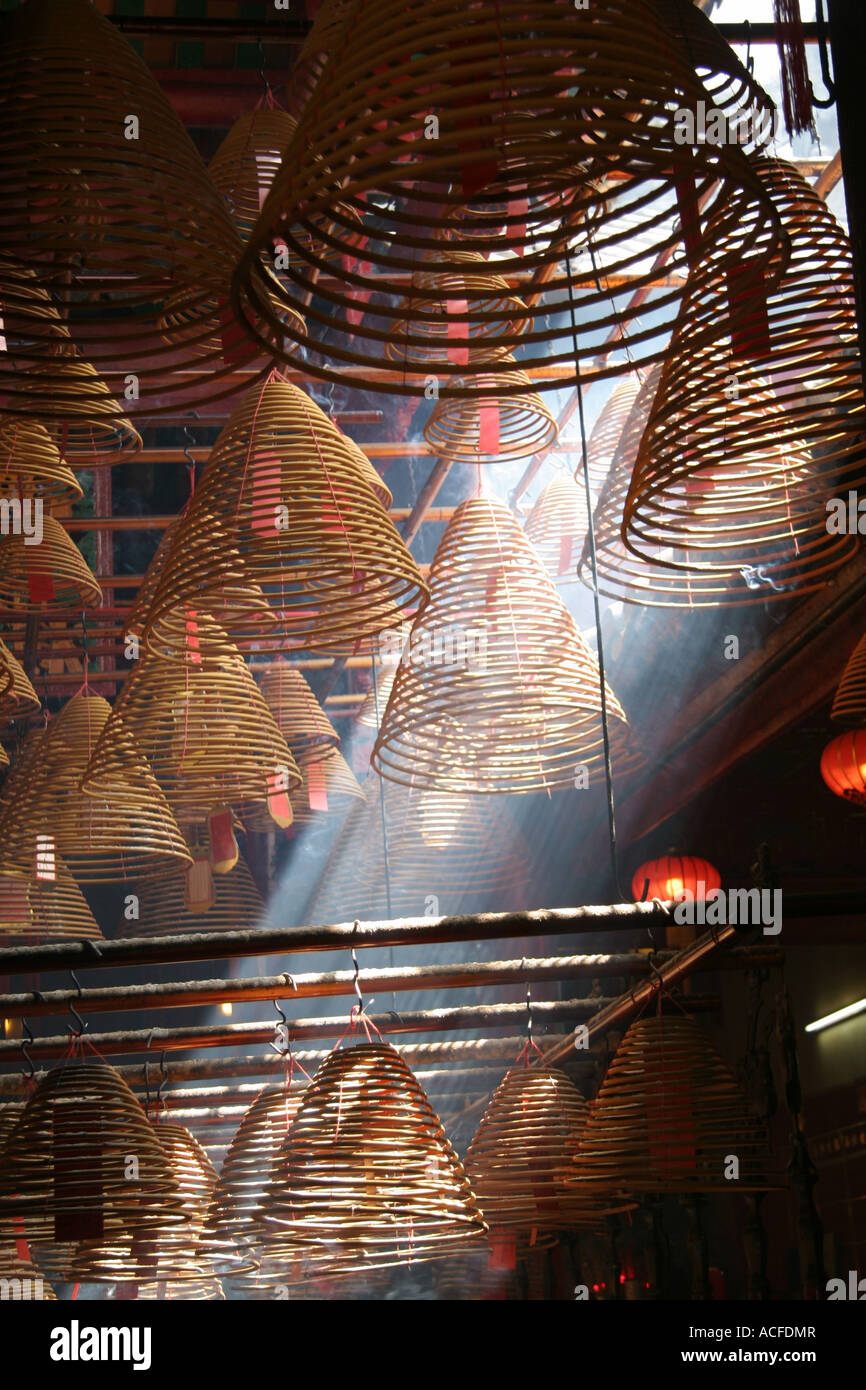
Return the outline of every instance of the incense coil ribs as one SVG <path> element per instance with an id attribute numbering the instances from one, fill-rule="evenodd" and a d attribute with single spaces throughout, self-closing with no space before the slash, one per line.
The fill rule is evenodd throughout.
<path id="1" fill-rule="evenodd" d="M 499 385 L 507 385 L 518 376 L 506 378 L 494 368 L 472 377 L 477 390 L 470 400 L 444 398 L 437 403 L 422 433 L 435 453 L 466 462 L 484 462 L 511 461 L 526 458 L 550 448 L 556 439 L 558 427 L 541 399 L 532 389 L 529 377 L 523 374 L 526 391 L 520 395 L 500 395 Z"/>
<path id="2" fill-rule="evenodd" d="M 346 1274 L 437 1258 L 458 1252 L 487 1234 L 466 1174 L 409 1066 L 391 1045 L 375 1042 L 333 1051 L 322 1063 L 305 1093 L 273 1165 L 269 1187 L 256 1223 L 264 1256 L 281 1262 L 287 1283 L 318 1276 Z"/>
<path id="3" fill-rule="evenodd" d="M 212 1277 L 212 1272 L 200 1251 L 205 1221 L 218 1179 L 217 1172 L 201 1145 L 185 1126 L 159 1116 L 152 1126 L 168 1162 L 182 1202 L 183 1222 L 169 1224 L 156 1241 L 156 1260 L 155 1279 L 165 1278 L 162 1269 L 170 1269 L 172 1279 L 192 1279 L 198 1283 Z"/>
<path id="4" fill-rule="evenodd" d="M 350 452 L 356 460 L 362 473 L 366 477 L 370 487 L 387 512 L 393 504 L 393 495 L 373 464 L 366 452 L 354 439 L 344 433 L 335 420 L 334 422 Z"/>
<path id="5" fill-rule="evenodd" d="M 286 793 L 302 779 L 298 767 L 240 653 L 229 642 L 224 631 L 206 612 L 187 610 L 181 660 L 168 660 L 148 651 L 130 674 L 97 740 L 82 780 L 83 789 L 93 796 L 116 777 L 116 754 L 128 741 L 141 749 L 179 822 L 189 825 L 204 821 L 223 809 L 261 801 L 268 803 L 275 823 L 291 823 Z"/>
<path id="6" fill-rule="evenodd" d="M 597 662 L 561 600 L 545 568 L 505 504 L 477 496 L 462 503 L 450 521 L 434 557 L 429 576 L 431 599 L 413 625 L 408 651 L 404 651 L 373 753 L 373 767 L 388 779 L 421 788 L 463 792 L 533 792 L 575 787 L 576 769 L 602 765 L 601 689 Z M 626 715 L 611 691 L 606 692 L 612 756 L 617 771 L 633 766 L 635 758 Z"/>
<path id="7" fill-rule="evenodd" d="M 591 489 L 597 493 L 605 486 L 619 444 L 642 384 L 642 374 L 632 372 L 616 384 L 601 410 L 591 431 L 587 443 L 587 457 Z M 574 475 L 579 484 L 582 480 L 582 469 L 580 463 Z M 652 368 L 650 374 L 654 373 L 657 381 L 658 368 Z"/>
<path id="8" fill-rule="evenodd" d="M 323 0 L 289 75 L 287 93 L 288 104 L 297 116 L 301 113 L 337 42 L 353 15 L 357 0 Z"/>
<path id="9" fill-rule="evenodd" d="M 434 0 L 408 24 L 399 0 L 360 7 L 331 43 L 330 58 L 304 110 L 235 275 L 233 304 L 249 333 L 265 344 L 261 321 L 277 329 L 271 290 L 262 278 L 262 257 L 277 239 L 286 243 L 294 268 L 277 293 L 281 304 L 306 315 L 305 331 L 286 336 L 307 349 L 310 372 L 362 388 L 424 395 L 434 374 L 441 394 L 472 396 L 477 388 L 465 379 L 469 353 L 486 334 L 485 357 L 522 349 L 510 373 L 530 371 L 536 389 L 556 388 L 575 351 L 570 308 L 583 329 L 577 346 L 584 381 L 621 371 L 618 361 L 597 361 L 597 344 L 621 331 L 635 362 L 659 360 L 695 254 L 706 242 L 704 219 L 719 219 L 738 251 L 722 253 L 727 265 L 752 255 L 763 269 L 781 238 L 778 219 L 737 146 L 684 146 L 675 139 L 675 112 L 706 98 L 681 45 L 667 37 L 656 15 L 636 0 L 614 0 L 575 21 L 572 0 L 482 0 L 469 11 L 454 0 Z M 367 239 L 363 262 L 337 263 L 335 281 L 319 279 L 321 261 L 303 242 L 328 233 L 329 245 L 349 257 L 358 226 L 337 209 L 344 204 L 361 218 Z M 466 255 L 497 252 L 477 285 L 466 276 Z M 541 275 L 541 292 L 523 301 L 516 290 L 527 275 Z M 617 307 L 618 291 L 640 291 L 644 306 Z M 495 226 L 503 201 L 514 209 L 506 238 Z M 492 303 L 487 276 L 503 280 L 503 304 Z M 505 389 L 521 395 L 525 385 L 516 374 Z M 624 246 L 639 221 L 640 247 Z M 587 99 L 576 104 L 571 94 L 577 83 Z M 640 73 L 634 71 L 633 53 L 643 54 Z M 420 276 L 439 286 L 435 299 Z"/>
<path id="10" fill-rule="evenodd" d="M 193 143 L 152 74 L 121 33 L 86 0 L 46 0 L 34 10 L 25 6 L 10 16 L 0 60 L 0 137 L 7 155 L 0 176 L 0 236 L 11 257 L 36 269 L 48 291 L 61 299 L 69 335 L 116 394 L 138 400 L 148 416 L 226 396 L 238 388 L 234 372 L 262 357 L 234 326 L 229 303 L 230 274 L 243 245 Z M 43 363 L 50 334 L 16 344 L 19 360 Z M 260 274 L 276 283 L 273 271 L 263 262 Z M 100 314 L 93 314 L 98 280 Z M 130 373 L 135 377 L 135 393 L 128 392 Z"/>
<path id="11" fill-rule="evenodd" d="M 2 804 L 0 816 L 0 857 L 7 873 L 24 873 L 51 881 L 58 857 L 64 859 L 74 877 L 81 882 L 122 882 L 126 879 L 182 871 L 190 864 L 190 854 L 167 803 L 144 757 L 128 737 L 114 741 L 112 775 L 104 778 L 98 794 L 86 795 L 79 783 L 112 711 L 107 701 L 89 692 L 73 696 L 38 739 L 33 740 L 20 761 L 21 775 Z"/>
<path id="12" fill-rule="evenodd" d="M 194 843 L 191 847 L 193 866 L 185 878 L 175 875 L 161 879 L 146 880 L 136 887 L 137 916 L 131 919 L 124 915 L 115 934 L 120 937 L 147 937 L 227 930 L 253 930 L 265 916 L 265 905 L 242 855 L 229 873 L 212 873 L 207 852 Z"/>
<path id="13" fill-rule="evenodd" d="M 42 612 L 51 608 L 84 608 L 98 606 L 102 600 L 102 591 L 80 551 L 61 524 L 51 514 L 41 517 L 42 535 L 40 541 L 35 539 L 35 531 L 29 536 L 22 532 L 6 534 L 0 538 L 0 604 L 25 612 Z"/>
<path id="14" fill-rule="evenodd" d="M 102 939 L 103 934 L 86 900 L 63 860 L 55 857 L 53 864 L 37 867 L 29 874 L 4 860 L 0 865 L 0 941 L 7 945 L 37 945 L 44 941 Z"/>
<path id="15" fill-rule="evenodd" d="M 866 637 L 860 639 L 848 660 L 836 690 L 831 711 L 831 718 L 850 726 L 866 726 Z"/>
<path id="16" fill-rule="evenodd" d="M 9 719 L 13 719 L 37 712 L 40 708 L 41 703 L 22 665 L 2 640 L 0 640 L 0 716 Z"/>
<path id="17" fill-rule="evenodd" d="M 525 523 L 524 532 L 553 578 L 558 584 L 577 580 L 576 566 L 587 532 L 587 509 L 585 489 L 570 473 L 558 470 L 539 495 Z"/>
<path id="18" fill-rule="evenodd" d="M 749 162 L 771 197 L 788 235 L 790 255 L 778 285 L 766 285 L 751 262 L 687 295 L 638 451 L 624 510 L 622 539 L 635 556 L 672 568 L 727 580 L 733 602 L 805 591 L 824 582 L 851 554 L 857 537 L 835 533 L 828 522 L 827 500 L 840 485 L 856 486 L 866 477 L 866 428 L 853 302 L 852 256 L 847 239 L 823 201 L 791 165 L 754 155 Z M 692 325 L 715 319 L 716 345 L 706 349 L 697 342 Z"/>
<path id="19" fill-rule="evenodd" d="M 752 1112 L 733 1074 L 702 1031 L 688 1018 L 665 1015 L 635 1020 L 628 1028 L 614 1056 L 583 1129 L 570 1180 L 583 1191 L 610 1194 L 729 1192 L 760 1191 L 781 1185 L 769 1150 L 765 1127 Z"/>
<path id="20" fill-rule="evenodd" d="M 182 1199 L 166 1155 L 133 1094 L 118 1073 L 105 1063 L 81 1061 L 54 1069 L 36 1086 L 4 1148 L 0 1182 L 0 1222 L 20 1219 L 22 1232 L 40 1266 L 51 1278 L 101 1280 L 152 1278 L 156 1259 L 155 1244 L 169 1228 L 183 1223 Z"/>
<path id="21" fill-rule="evenodd" d="M 225 1295 L 220 1281 L 214 1278 L 207 1278 L 161 1281 L 157 1283 L 138 1284 L 136 1295 L 137 1300 L 157 1300 L 204 1301 L 225 1300 Z"/>
<path id="22" fill-rule="evenodd" d="M 375 687 L 371 680 L 371 685 L 356 716 L 355 722 L 365 728 L 378 729 L 390 696 L 397 670 L 395 664 L 377 668 Z"/>
<path id="23" fill-rule="evenodd" d="M 490 1266 L 492 1250 L 488 1249 L 438 1262 L 436 1270 L 436 1291 L 438 1301 L 487 1301 L 514 1300 L 519 1297 L 516 1269 L 497 1269 Z"/>
<path id="24" fill-rule="evenodd" d="M 17 1254 L 13 1244 L 0 1242 L 0 1301 L 56 1301 L 56 1295 L 51 1285 L 40 1272 L 39 1268 L 28 1259 L 24 1259 Z"/>
<path id="25" fill-rule="evenodd" d="M 0 495 L 7 497 L 38 497 L 47 505 L 60 501 L 76 502 L 82 498 L 83 491 L 74 474 L 64 460 L 47 430 L 39 422 L 12 417 L 5 419 L 0 418 Z"/>
<path id="26" fill-rule="evenodd" d="M 399 627 L 405 615 L 428 593 L 421 574 L 342 434 L 305 393 L 274 375 L 266 383 L 249 391 L 218 438 L 204 474 L 175 533 L 148 618 L 147 639 L 149 649 L 170 657 L 174 645 L 165 628 L 172 611 L 186 606 L 206 609 L 232 574 L 262 587 L 289 643 L 317 650 L 351 650 L 359 640 Z M 214 546 L 215 522 L 229 549 Z"/>

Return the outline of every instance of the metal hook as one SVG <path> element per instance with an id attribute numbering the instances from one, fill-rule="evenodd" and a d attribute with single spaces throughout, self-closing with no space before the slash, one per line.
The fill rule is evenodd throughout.
<path id="1" fill-rule="evenodd" d="M 149 1062 L 146 1058 L 144 1065 L 145 1102 L 145 1115 L 149 1118 L 150 1110 L 150 1097 L 149 1074 L 148 1072 Z"/>
<path id="2" fill-rule="evenodd" d="M 810 84 L 813 105 L 821 109 L 827 109 L 836 103 L 836 86 L 830 72 L 827 41 L 826 24 L 823 7 L 823 0 L 816 0 L 816 23 L 819 59 L 822 78 L 828 94 L 827 98 L 819 98 L 815 95 L 814 86 Z"/>
<path id="3" fill-rule="evenodd" d="M 359 983 L 360 969 L 354 946 L 351 950 L 351 955 L 354 968 L 354 973 L 353 986 L 359 1002 L 359 1012 L 364 1013 L 364 1002 Z M 359 927 L 359 922 L 355 921 L 355 927 Z"/>
<path id="4" fill-rule="evenodd" d="M 280 1024 L 275 1025 L 279 1037 L 281 1030 L 285 1029 L 285 1037 L 286 1047 L 280 1046 L 276 1041 L 269 1041 L 269 1046 L 280 1056 L 285 1056 L 288 1049 L 288 1022 L 287 1017 L 276 999 L 271 1002 L 273 1002 L 274 1007 L 281 1020 Z"/>
<path id="5" fill-rule="evenodd" d="M 532 1043 L 532 1011 L 531 990 L 529 984 L 527 984 L 526 993 L 527 1023 L 527 1042 Z M 523 963 L 524 957 L 521 961 L 521 966 Z"/>
<path id="6" fill-rule="evenodd" d="M 29 1047 L 34 1041 L 34 1036 L 26 1018 L 22 1018 L 22 1027 L 27 1035 L 26 1039 L 22 1039 L 21 1046 L 21 1052 L 26 1059 L 30 1067 L 30 1073 L 22 1072 L 21 1075 L 28 1081 L 32 1080 L 36 1073 L 36 1069 L 35 1064 L 29 1053 Z"/>
<path id="7" fill-rule="evenodd" d="M 161 1074 L 161 1078 L 156 1097 L 156 1103 L 157 1115 L 159 1112 L 159 1107 L 162 1101 L 162 1094 L 167 1078 L 167 1071 L 165 1061 L 165 1051 L 162 1051 L 160 1062 Z"/>
<path id="8" fill-rule="evenodd" d="M 264 69 L 265 58 L 263 42 L 260 36 L 257 42 L 259 66 L 258 67 L 258 74 L 265 88 L 266 95 L 270 98 L 272 89 Z"/>
<path id="9" fill-rule="evenodd" d="M 80 1015 L 74 1005 L 70 1004 L 69 1011 L 78 1024 L 78 1032 L 67 1025 L 68 1031 L 75 1036 L 79 1038 L 86 1032 L 89 1025 Z M 83 993 L 82 988 L 74 970 L 70 970 L 70 974 L 71 978 L 76 987 L 79 999 L 81 998 Z"/>
<path id="10" fill-rule="evenodd" d="M 750 75 L 754 76 L 754 58 L 751 51 L 751 28 L 749 20 L 745 19 L 744 25 L 746 36 L 746 66 Z"/>

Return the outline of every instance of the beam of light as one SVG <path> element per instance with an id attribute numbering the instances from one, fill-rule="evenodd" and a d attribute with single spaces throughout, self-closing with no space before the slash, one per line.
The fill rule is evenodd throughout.
<path id="1" fill-rule="evenodd" d="M 805 1032 L 814 1034 L 866 1011 L 866 997 L 859 1000 L 830 1013 L 806 1025 Z"/>

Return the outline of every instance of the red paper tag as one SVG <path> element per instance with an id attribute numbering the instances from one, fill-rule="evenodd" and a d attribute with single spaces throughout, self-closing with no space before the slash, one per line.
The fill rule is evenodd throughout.
<path id="1" fill-rule="evenodd" d="M 324 763 L 317 761 L 308 764 L 307 769 L 308 802 L 310 810 L 320 812 L 328 812 L 328 806 L 325 767 Z"/>
<path id="2" fill-rule="evenodd" d="M 35 569 L 28 563 L 26 568 L 29 599 L 33 603 L 39 603 L 52 601 L 56 595 L 54 580 L 51 573 Z"/>
<path id="3" fill-rule="evenodd" d="M 100 1107 L 95 1102 L 81 1101 L 74 1102 L 56 1099 L 52 1111 L 53 1133 L 53 1161 L 54 1239 L 59 1243 L 82 1240 L 99 1239 L 105 1234 L 101 1192 L 101 1148 L 100 1141 L 102 1118 Z"/>
<path id="4" fill-rule="evenodd" d="M 221 306 L 219 315 L 223 361 L 227 367 L 234 367 L 244 363 L 249 356 L 244 330 L 234 317 L 230 304 L 225 304 Z"/>
<path id="5" fill-rule="evenodd" d="M 516 1236 L 501 1230 L 492 1230 L 491 1235 L 488 1265 L 488 1271 L 507 1271 L 516 1269 Z"/>
<path id="6" fill-rule="evenodd" d="M 186 875 L 184 889 L 184 905 L 188 911 L 205 911 L 210 909 L 214 902 L 214 886 L 210 858 L 195 858 Z"/>
<path id="7" fill-rule="evenodd" d="M 2 313 L 0 313 L 0 352 L 7 352 L 7 343 L 5 335 L 5 322 Z"/>
<path id="8" fill-rule="evenodd" d="M 451 346 L 451 359 L 455 365 L 467 366 L 469 361 L 469 352 L 468 341 L 469 337 L 468 302 L 464 299 L 448 301 L 447 334 L 449 340 L 460 339 L 465 340 L 465 345 Z"/>
<path id="9" fill-rule="evenodd" d="M 771 350 L 769 318 L 765 284 L 760 271 L 747 260 L 731 267 L 727 274 L 727 285 L 732 357 L 741 360 L 752 360 L 769 356 Z"/>
<path id="10" fill-rule="evenodd" d="M 646 1098 L 649 1147 L 652 1162 L 665 1174 L 694 1170 L 696 1166 L 695 1127 L 689 1082 L 678 1079 L 675 1092 L 660 1081 L 648 1087 Z"/>
<path id="11" fill-rule="evenodd" d="M 481 454 L 493 455 L 498 454 L 500 446 L 500 413 L 498 404 L 491 405 L 481 405 L 479 411 L 479 450 Z"/>
<path id="12" fill-rule="evenodd" d="M 676 193 L 681 225 L 681 235 L 685 247 L 687 261 L 690 267 L 694 267 L 699 258 L 702 238 L 700 218 L 695 181 L 692 174 L 680 174 L 676 180 Z"/>
<path id="13" fill-rule="evenodd" d="M 569 535 L 565 535 L 560 538 L 559 551 L 559 559 L 557 575 L 562 576 L 571 570 L 572 562 L 573 536 Z"/>
<path id="14" fill-rule="evenodd" d="M 528 211 L 528 199 L 524 198 L 510 201 L 508 205 L 508 225 L 507 229 L 510 237 L 525 240 L 526 234 L 526 219 Z M 525 247 L 521 245 L 515 248 L 516 255 L 523 257 Z"/>
<path id="15" fill-rule="evenodd" d="M 252 471 L 252 505 L 251 528 L 254 532 L 270 534 L 279 529 L 278 523 L 279 509 L 282 505 L 281 488 L 282 475 L 281 460 L 277 455 L 267 455 L 259 454 L 254 457 Z"/>
<path id="16" fill-rule="evenodd" d="M 239 855 L 239 848 L 234 835 L 231 810 L 226 809 L 211 816 L 209 822 L 211 857 L 214 873 L 228 873 L 237 862 Z"/>
<path id="17" fill-rule="evenodd" d="M 291 828 L 294 819 L 294 815 L 287 789 L 285 771 L 276 771 L 268 775 L 268 795 L 267 802 L 270 815 L 277 825 L 284 829 Z"/>
<path id="18" fill-rule="evenodd" d="M 17 1257 L 21 1260 L 27 1262 L 32 1262 L 29 1246 L 25 1234 L 25 1225 L 24 1218 L 19 1216 L 12 1216 L 10 1223 L 12 1228 L 15 1241 Z"/>
<path id="19" fill-rule="evenodd" d="M 200 646 L 198 634 L 197 612 L 193 610 L 187 610 L 185 623 L 187 651 L 192 664 L 201 664 Z"/>

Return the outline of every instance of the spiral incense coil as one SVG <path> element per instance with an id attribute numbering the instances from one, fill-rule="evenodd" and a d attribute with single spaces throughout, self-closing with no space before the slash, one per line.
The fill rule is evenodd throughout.
<path id="1" fill-rule="evenodd" d="M 517 1064 L 508 1071 L 494 1093 L 467 1152 L 464 1163 L 478 1201 L 495 1240 L 497 1233 L 515 1233 L 520 1250 L 556 1243 L 553 1233 L 580 1225 L 603 1224 L 604 1205 L 583 1198 L 566 1184 L 590 1108 L 568 1076 L 557 1068 Z"/>
<path id="2" fill-rule="evenodd" d="M 356 7 L 356 0 L 324 0 L 317 12 L 311 28 L 301 48 L 288 80 L 287 97 L 289 106 L 296 116 L 300 115 L 338 40 L 342 35 Z"/>
<path id="3" fill-rule="evenodd" d="M 372 765 L 387 778 L 417 787 L 468 792 L 530 792 L 575 786 L 575 768 L 599 766 L 603 742 L 600 683 L 597 662 L 575 626 L 542 563 L 505 504 L 488 498 L 474 497 L 461 504 L 450 521 L 433 560 L 429 577 L 431 600 L 413 624 L 408 650 L 404 652 L 373 753 Z M 612 692 L 606 692 L 613 762 L 620 770 L 634 759 L 626 716 Z"/>
<path id="4" fill-rule="evenodd" d="M 232 573 L 261 586 L 279 616 L 284 634 L 292 643 L 316 650 L 353 649 L 358 642 L 400 625 L 406 611 L 425 598 L 427 590 L 417 566 L 343 438 L 324 412 L 302 391 L 276 376 L 247 393 L 218 438 L 203 476 L 176 531 L 148 617 L 147 639 L 150 650 L 170 655 L 164 629 L 170 611 L 183 607 L 206 608 Z M 214 545 L 214 519 L 227 546 Z"/>
<path id="5" fill-rule="evenodd" d="M 728 1192 L 758 1191 L 781 1185 L 768 1149 L 765 1127 L 752 1113 L 730 1069 L 700 1029 L 687 1017 L 663 1015 L 639 1019 L 630 1025 L 615 1054 L 583 1128 L 570 1179 L 579 1190 L 609 1194 Z"/>
<path id="6" fill-rule="evenodd" d="M 436 1295 L 438 1301 L 485 1301 L 516 1300 L 519 1296 L 516 1270 L 490 1269 L 490 1249 L 440 1261 L 436 1271 Z"/>
<path id="7" fill-rule="evenodd" d="M 397 666 L 384 666 L 377 671 L 377 682 L 375 687 L 372 683 L 356 717 L 356 723 L 362 727 L 378 729 L 387 705 L 397 672 Z"/>
<path id="8" fill-rule="evenodd" d="M 0 942 L 7 946 L 37 945 L 45 941 L 66 940 L 102 939 L 102 933 L 83 894 L 63 861 L 55 858 L 53 879 L 42 879 L 36 873 L 26 874 L 19 868 L 4 861 L 0 866 Z"/>
<path id="9" fill-rule="evenodd" d="M 743 553 L 754 535 L 771 540 L 776 550 L 765 565 L 765 598 L 776 582 L 798 591 L 842 563 L 849 553 L 851 537 L 828 534 L 827 500 L 840 486 L 857 487 L 866 479 L 866 408 L 863 403 L 853 291 L 852 255 L 848 241 L 821 198 L 791 165 L 762 156 L 750 156 L 750 163 L 775 205 L 789 237 L 790 259 L 777 286 L 763 286 L 751 261 L 732 277 L 720 272 L 709 285 L 690 287 L 639 448 L 625 507 L 622 538 L 635 555 L 655 560 L 659 547 L 674 552 L 665 562 L 673 568 L 692 568 L 688 558 L 676 554 L 694 549 L 693 522 L 700 503 L 689 509 L 681 502 L 688 489 L 723 488 L 729 474 L 766 472 L 766 501 L 753 498 L 721 500 L 718 544 Z M 707 348 L 696 341 L 703 321 L 716 321 L 716 344 Z M 725 237 L 718 236 L 715 246 L 725 248 Z"/>
<path id="10" fill-rule="evenodd" d="M 340 430 L 341 435 L 348 449 L 357 462 L 362 472 L 367 479 L 372 490 L 387 512 L 393 504 L 393 495 L 376 469 L 365 451 L 357 442 Z"/>
<path id="11" fill-rule="evenodd" d="M 171 1268 L 173 1278 L 199 1282 L 213 1273 L 199 1251 L 206 1218 L 218 1179 L 218 1174 L 203 1148 L 186 1127 L 160 1117 L 153 1125 L 157 1138 L 166 1156 L 183 1205 L 183 1224 L 171 1222 L 155 1243 L 158 1262 L 156 1272 L 157 1280 L 163 1267 Z"/>
<path id="12" fill-rule="evenodd" d="M 23 667 L 4 642 L 0 639 L 0 717 L 13 719 L 37 712 L 41 708 L 41 703 Z"/>
<path id="13" fill-rule="evenodd" d="M 641 376 L 637 373 L 631 373 L 616 384 L 598 416 L 587 441 L 587 457 L 591 487 L 596 493 L 603 487 L 607 480 L 613 460 L 642 384 Z M 582 483 L 582 471 L 579 463 L 575 475 L 578 483 Z M 653 368 L 656 382 L 659 368 Z"/>
<path id="14" fill-rule="evenodd" d="M 164 879 L 149 880 L 139 885 L 136 892 L 138 916 L 130 920 L 123 916 L 115 934 L 121 937 L 148 937 L 228 930 L 253 930 L 264 918 L 265 906 L 243 857 L 239 856 L 237 863 L 227 874 L 212 873 L 210 878 L 212 901 L 197 902 L 182 876 L 173 875 Z M 192 846 L 191 852 L 195 861 L 201 857 L 201 851 Z"/>
<path id="15" fill-rule="evenodd" d="M 104 778 L 98 795 L 86 795 L 80 788 L 81 779 L 112 711 L 106 699 L 89 693 L 74 695 L 31 748 L 10 796 L 4 796 L 0 818 L 0 862 L 52 884 L 58 858 L 63 859 L 79 882 L 115 882 L 148 875 L 182 872 L 190 863 L 190 854 L 166 801 L 142 753 L 129 738 L 115 740 L 112 774 Z"/>
<path id="16" fill-rule="evenodd" d="M 660 360 L 692 264 L 705 246 L 732 268 L 748 256 L 766 270 L 783 240 L 778 220 L 737 145 L 683 145 L 676 137 L 675 112 L 707 100 L 682 43 L 668 37 L 655 14 L 640 0 L 612 0 L 575 19 L 573 0 L 479 0 L 469 11 L 455 0 L 435 0 L 408 18 L 401 0 L 359 1 L 329 46 L 329 58 L 310 96 L 234 277 L 234 304 L 247 330 L 264 346 L 263 322 L 278 328 L 272 295 L 307 319 L 297 336 L 289 325 L 283 355 L 302 344 L 311 373 L 365 389 L 425 395 L 434 374 L 440 395 L 472 397 L 478 388 L 465 378 L 469 352 L 482 347 L 488 362 L 521 346 L 520 361 L 505 369 L 514 395 L 526 391 L 521 373 L 529 372 L 536 390 L 559 387 L 563 364 L 574 370 L 574 321 L 582 325 L 577 346 L 584 383 L 623 370 L 616 353 L 599 360 L 598 344 L 617 334 L 627 339 L 632 362 Z M 357 228 L 341 206 L 361 217 L 367 237 L 363 261 L 336 262 L 332 279 L 319 279 L 321 260 L 304 242 L 319 237 L 349 258 Z M 276 292 L 263 280 L 263 259 L 277 238 L 285 243 L 294 269 Z M 512 206 L 526 208 L 503 239 L 496 224 L 504 193 Z M 497 253 L 473 281 L 466 270 L 466 255 Z M 517 290 L 527 276 L 538 277 L 539 292 L 523 300 Z M 703 264 L 696 277 L 705 284 L 713 273 Z M 703 342 L 712 340 L 713 326 L 704 325 Z"/>
<path id="17" fill-rule="evenodd" d="M 556 582 L 565 583 L 577 579 L 576 568 L 588 529 L 585 487 L 568 472 L 558 470 L 539 495 L 525 523 L 524 532 L 547 569 Z"/>
<path id="18" fill-rule="evenodd" d="M 369 1042 L 330 1053 L 307 1088 L 272 1167 L 270 1184 L 256 1222 L 263 1253 L 282 1261 L 289 1282 L 330 1273 L 351 1273 L 442 1257 L 485 1237 L 486 1229 L 462 1166 L 408 1064 L 392 1046 Z"/>
<path id="19" fill-rule="evenodd" d="M 0 1242 L 0 1301 L 56 1301 L 56 1295 L 51 1285 L 41 1273 L 39 1268 L 30 1261 L 19 1257 L 13 1244 Z"/>
<path id="20" fill-rule="evenodd" d="M 121 33 L 87 0 L 45 0 L 11 14 L 0 59 L 0 139 L 6 155 L 0 177 L 0 239 L 11 257 L 36 270 L 46 289 L 63 303 L 70 338 L 118 396 L 125 395 L 132 373 L 136 396 L 148 417 L 224 397 L 238 388 L 233 374 L 262 356 L 234 325 L 229 299 L 231 273 L 243 244 L 196 148 L 148 68 Z M 41 363 L 45 355 L 44 340 L 20 344 L 19 359 Z M 263 281 L 277 284 L 273 269 L 264 261 L 259 268 Z M 279 304 L 272 309 L 277 323 L 287 311 Z"/>
<path id="21" fill-rule="evenodd" d="M 136 1295 L 137 1301 L 168 1300 L 191 1301 L 206 1301 L 225 1300 L 225 1295 L 220 1281 L 214 1278 L 202 1278 L 198 1279 L 172 1280 L 138 1285 Z"/>
<path id="22" fill-rule="evenodd" d="M 46 505 L 59 501 L 75 502 L 83 498 L 83 491 L 74 474 L 63 459 L 47 430 L 39 422 L 11 417 L 0 417 L 0 495 L 7 497 L 24 496 L 40 497 Z"/>
<path id="23" fill-rule="evenodd" d="M 423 432 L 433 451 L 464 462 L 494 462 L 519 460 L 548 450 L 556 440 L 558 427 L 540 397 L 532 391 L 529 377 L 524 374 L 526 391 L 518 396 L 511 394 L 500 397 L 499 385 L 508 385 L 514 378 L 505 378 L 495 369 L 472 378 L 477 385 L 477 393 L 469 400 L 443 399 L 437 402 Z"/>
<path id="24" fill-rule="evenodd" d="M 280 731 L 299 762 L 309 757 L 320 758 L 339 746 L 339 737 L 302 673 L 283 659 L 276 659 L 262 676 L 260 682 L 261 693 Z"/>
<path id="25" fill-rule="evenodd" d="M 866 636 L 860 640 L 849 658 L 836 691 L 831 711 L 831 718 L 853 727 L 866 727 Z"/>
<path id="26" fill-rule="evenodd" d="M 130 674 L 95 744 L 81 784 L 86 792 L 97 797 L 106 781 L 115 781 L 118 753 L 129 741 L 141 749 L 177 818 L 186 824 L 206 820 L 222 809 L 260 801 L 268 802 L 276 815 L 276 798 L 283 797 L 302 780 L 299 769 L 240 653 L 232 649 L 222 628 L 207 613 L 187 611 L 183 660 L 167 660 L 148 651 Z"/>
<path id="27" fill-rule="evenodd" d="M 105 1063 L 81 1061 L 52 1070 L 35 1088 L 5 1146 L 0 1181 L 0 1219 L 5 1225 L 19 1217 L 34 1258 L 50 1277 L 75 1278 L 85 1269 L 88 1280 L 147 1278 L 154 1267 L 152 1244 L 161 1234 L 183 1222 L 182 1199 L 168 1159 L 133 1093 L 116 1071 Z"/>
<path id="28" fill-rule="evenodd" d="M 41 518 L 42 539 L 34 544 L 34 536 L 11 533 L 0 537 L 0 604 L 26 612 L 42 612 L 53 606 L 60 608 L 84 608 L 98 606 L 102 600 L 102 590 L 79 550 L 60 523 L 49 514 Z"/>

